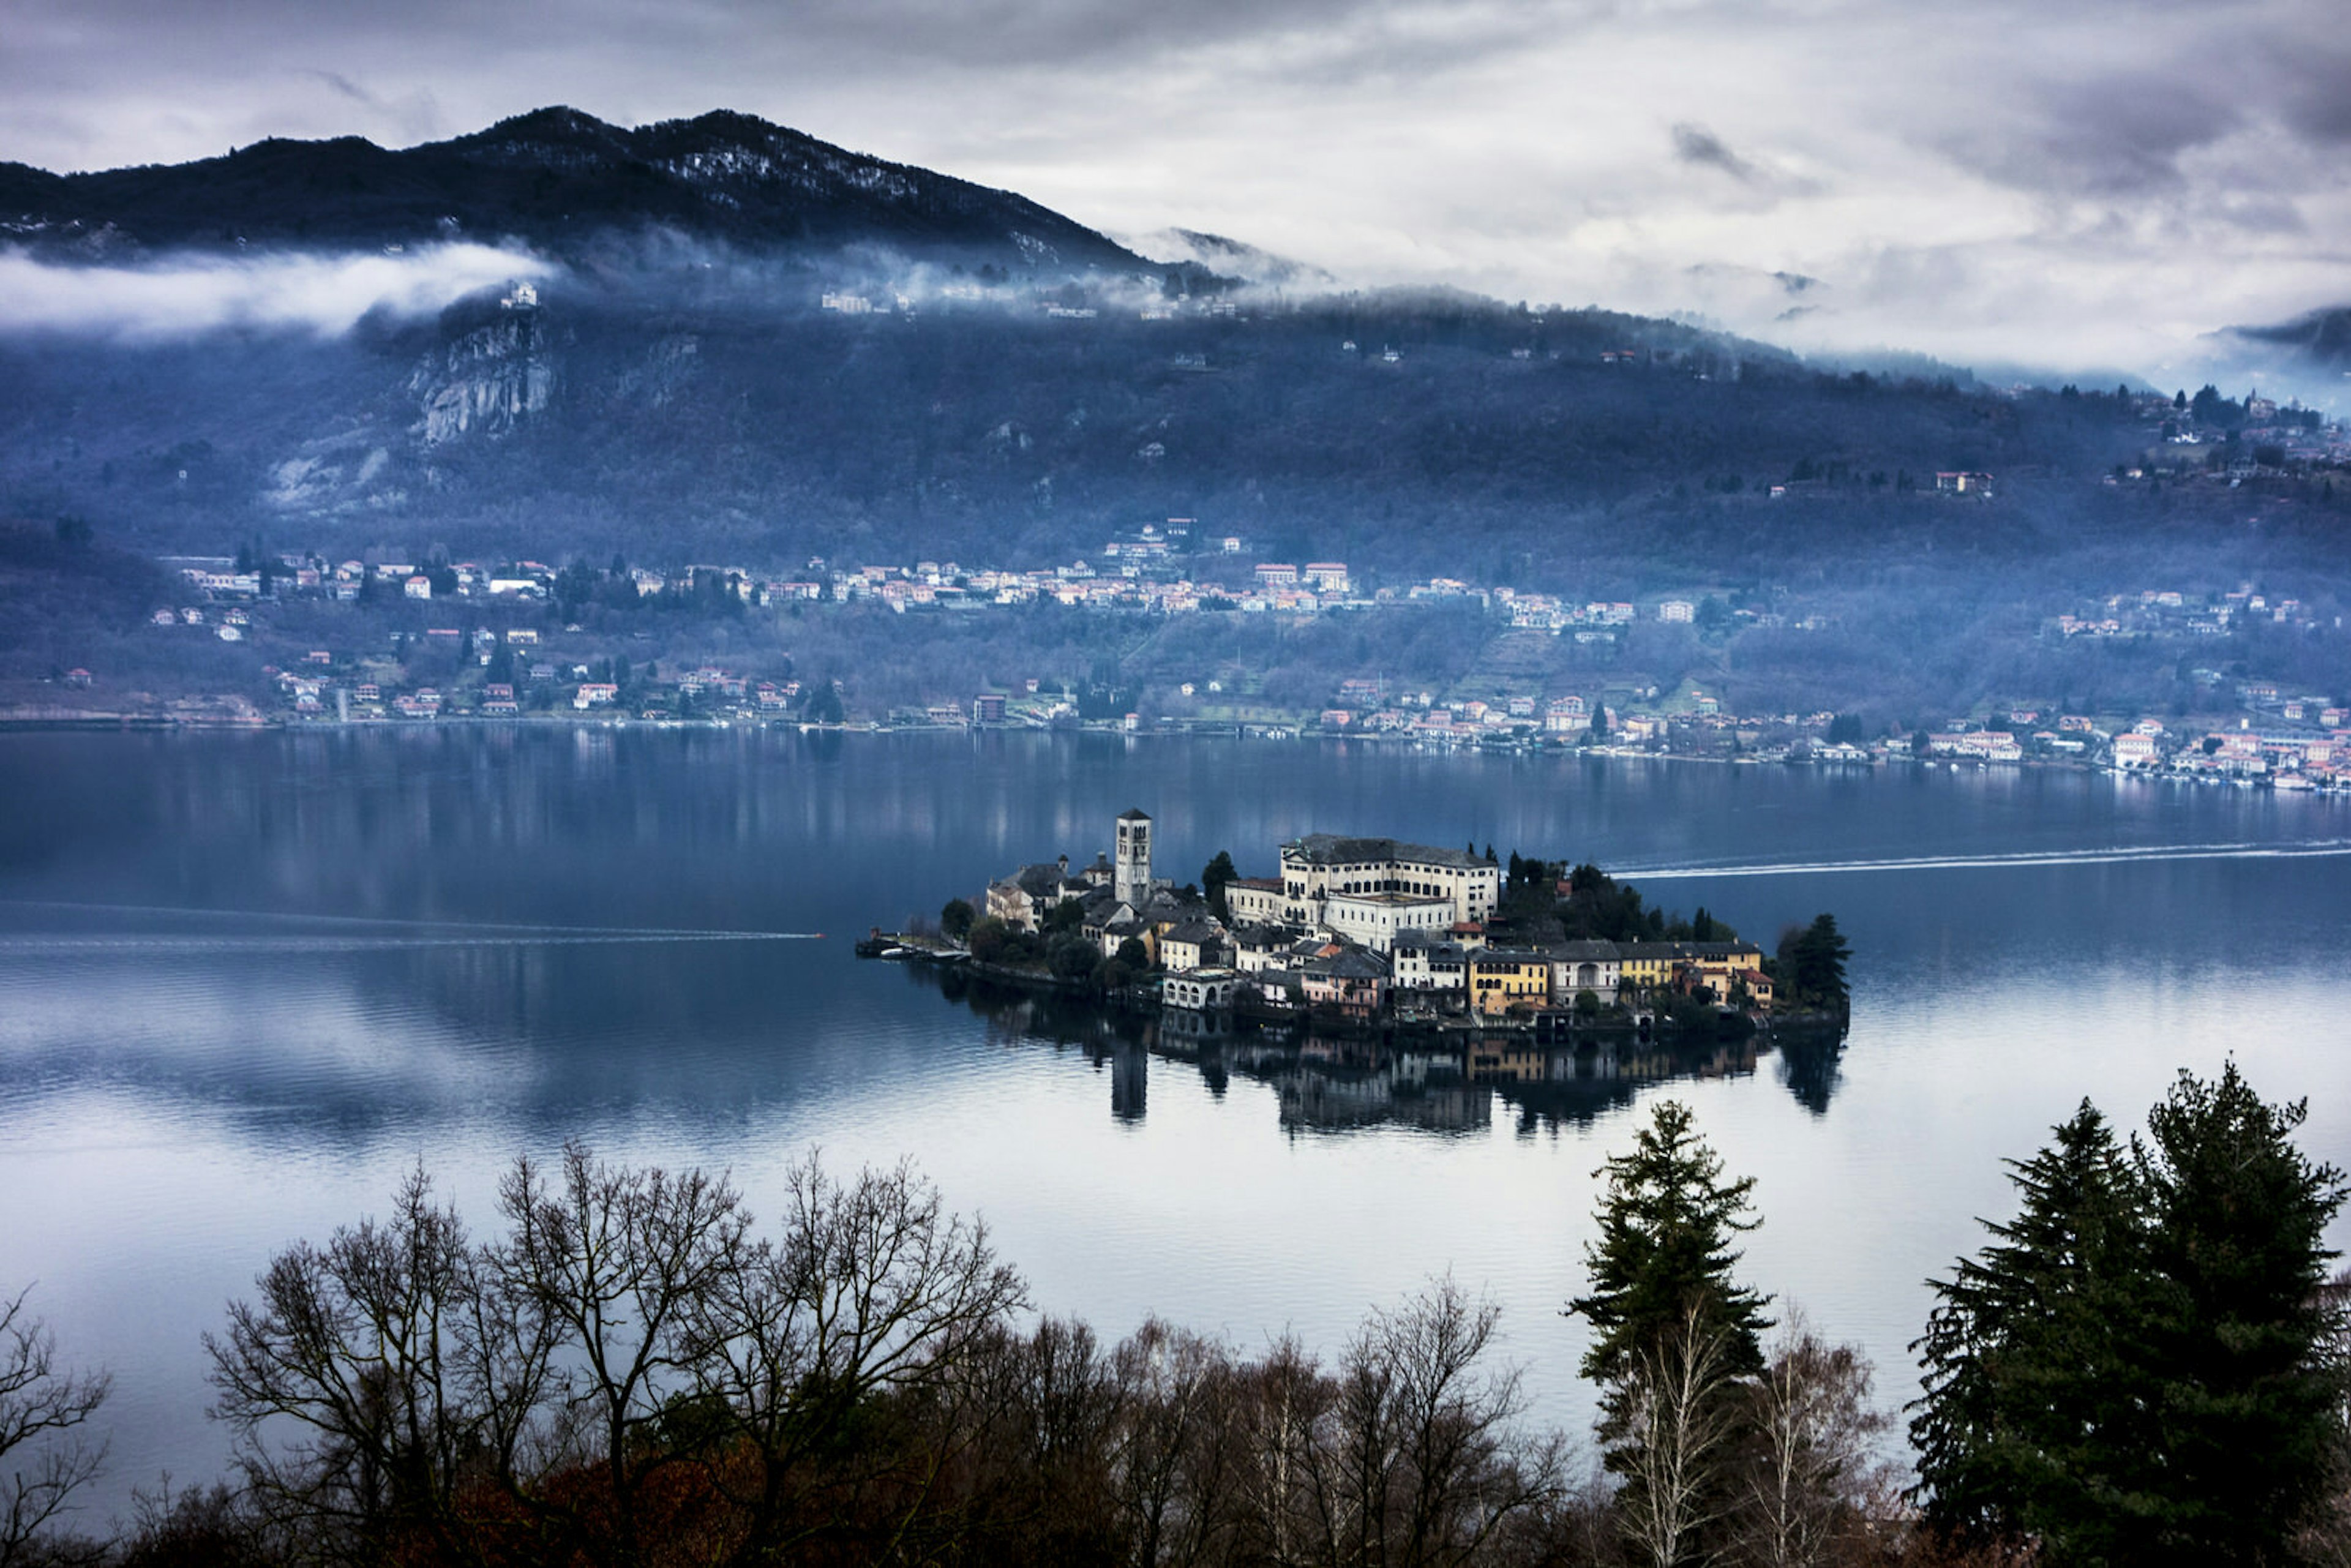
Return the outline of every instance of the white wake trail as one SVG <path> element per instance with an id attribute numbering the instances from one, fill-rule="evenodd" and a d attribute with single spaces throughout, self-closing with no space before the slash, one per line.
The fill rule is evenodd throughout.
<path id="1" fill-rule="evenodd" d="M 438 937 L 294 936 L 78 936 L 46 935 L 0 937 L 0 956 L 129 953 L 146 955 L 221 953 L 321 954 L 496 947 L 704 944 L 818 940 L 818 934 L 742 932 L 645 932 L 631 934 L 517 934 Z"/>
<path id="2" fill-rule="evenodd" d="M 2351 856 L 2351 841 L 2330 840 L 2292 843 L 2245 843 L 2127 847 L 2101 850 L 2022 852 L 1972 855 L 1927 856 L 1833 862 L 1809 862 L 1624 869 L 1616 874 L 1625 880 L 1660 880 L 1984 869 L 2002 869 L 2210 860 L 2278 860 Z"/>
<path id="3" fill-rule="evenodd" d="M 821 940 L 824 933 L 653 927 L 589 926 L 335 915 L 329 914 L 47 900 L 0 900 L 0 908 L 42 909 L 111 915 L 134 915 L 349 927 L 403 929 L 524 937 L 540 936 L 559 940 Z"/>

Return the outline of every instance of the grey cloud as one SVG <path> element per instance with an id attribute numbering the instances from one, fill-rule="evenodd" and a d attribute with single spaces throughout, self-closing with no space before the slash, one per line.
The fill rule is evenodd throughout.
<path id="1" fill-rule="evenodd" d="M 380 100 L 340 73 L 320 69 L 312 69 L 304 73 L 319 80 L 342 96 L 370 108 L 381 108 Z"/>
<path id="2" fill-rule="evenodd" d="M 2020 189 L 2066 195 L 2125 197 L 2175 191 L 2183 184 L 2181 155 L 2212 143 L 2244 123 L 2241 111 L 2205 95 L 2188 81 L 2142 74 L 2040 84 L 2036 102 L 1973 127 L 1951 140 L 1949 149 L 1960 162 L 1991 178 Z"/>
<path id="3" fill-rule="evenodd" d="M 2275 50 L 2266 63 L 2275 78 L 2281 117 L 2291 128 L 2307 139 L 2336 150 L 2351 142 L 2351 49 L 2335 38 Z"/>
<path id="4" fill-rule="evenodd" d="M 1715 168 L 1743 183 L 1755 183 L 1761 173 L 1754 166 L 1738 156 L 1715 134 L 1700 125 L 1687 121 L 1673 125 L 1671 133 L 1676 158 L 1682 162 Z"/>

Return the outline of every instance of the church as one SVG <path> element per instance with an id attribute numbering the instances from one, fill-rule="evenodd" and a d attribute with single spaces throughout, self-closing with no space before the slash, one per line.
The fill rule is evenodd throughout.
<path id="1" fill-rule="evenodd" d="M 984 914 L 1032 934 L 1043 930 L 1048 916 L 1065 901 L 1075 901 L 1080 907 L 1080 931 L 1100 943 L 1106 956 L 1130 937 L 1142 941 L 1155 964 L 1162 934 L 1202 920 L 1207 907 L 1199 900 L 1180 898 L 1170 880 L 1155 877 L 1153 868 L 1153 818 L 1136 807 L 1121 813 L 1113 822 L 1112 852 L 1074 872 L 1068 858 L 1027 866 L 988 886 L 984 902 Z"/>

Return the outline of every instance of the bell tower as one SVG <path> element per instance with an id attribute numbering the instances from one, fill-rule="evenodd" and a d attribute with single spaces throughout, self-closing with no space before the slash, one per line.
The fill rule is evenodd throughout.
<path id="1" fill-rule="evenodd" d="M 1150 895 L 1152 885 L 1151 855 L 1152 819 L 1138 808 L 1123 812 L 1116 821 L 1114 864 L 1114 890 L 1117 899 L 1139 910 Z"/>

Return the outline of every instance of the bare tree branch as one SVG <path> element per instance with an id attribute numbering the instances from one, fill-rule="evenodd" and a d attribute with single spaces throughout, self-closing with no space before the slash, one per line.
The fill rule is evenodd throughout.
<path id="1" fill-rule="evenodd" d="M 37 1549 L 46 1550 L 48 1529 L 70 1509 L 72 1497 L 103 1471 L 108 1445 L 88 1443 L 79 1433 L 110 1393 L 111 1378 L 106 1372 L 60 1372 L 56 1362 L 54 1335 L 45 1323 L 26 1312 L 29 1287 L 0 1306 L 0 1462 L 7 1465 L 7 1475 L 0 1482 L 0 1568 L 31 1559 Z"/>

